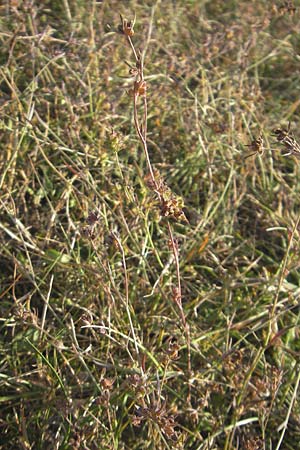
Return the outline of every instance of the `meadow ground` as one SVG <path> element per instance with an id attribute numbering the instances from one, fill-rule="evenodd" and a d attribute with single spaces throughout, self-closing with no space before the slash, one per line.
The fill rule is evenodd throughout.
<path id="1" fill-rule="evenodd" d="M 299 146 L 300 4 L 296 1 L 242 0 L 186 1 L 4 0 L 0 6 L 0 356 L 0 450 L 90 449 L 291 450 L 300 449 L 299 354 L 300 209 Z"/>

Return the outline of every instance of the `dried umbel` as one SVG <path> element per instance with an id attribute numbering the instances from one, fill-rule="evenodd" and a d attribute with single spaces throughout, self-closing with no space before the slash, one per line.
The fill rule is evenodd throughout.
<path id="1" fill-rule="evenodd" d="M 96 209 L 97 210 L 90 211 L 88 216 L 86 220 L 87 226 L 82 227 L 82 235 L 87 238 L 94 240 L 97 236 L 99 231 L 99 227 L 101 220 L 100 212 Z"/>
<path id="2" fill-rule="evenodd" d="M 259 450 L 263 448 L 263 443 L 261 438 L 253 436 L 244 436 L 243 434 L 241 441 L 243 447 L 241 447 L 245 450 Z"/>
<path id="3" fill-rule="evenodd" d="M 126 382 L 127 385 L 129 389 L 133 392 L 134 392 L 135 396 L 139 398 L 144 398 L 147 393 L 148 393 L 149 389 L 149 385 L 147 382 L 146 378 L 141 376 L 137 374 L 132 374 L 127 377 Z"/>
<path id="4" fill-rule="evenodd" d="M 161 212 L 162 216 L 167 217 L 171 217 L 176 220 L 179 221 L 183 221 L 187 222 L 187 220 L 184 213 L 182 209 L 183 207 L 183 202 L 182 198 L 176 196 L 170 191 L 162 197 L 161 202 Z"/>
<path id="5" fill-rule="evenodd" d="M 170 339 L 168 343 L 168 347 L 165 352 L 168 355 L 169 359 L 175 361 L 179 359 L 179 354 L 180 346 L 176 340 L 174 340 Z"/>
<path id="6" fill-rule="evenodd" d="M 246 159 L 254 155 L 262 155 L 264 152 L 264 144 L 262 136 L 262 134 L 260 134 L 258 138 L 254 138 L 250 144 L 245 146 L 250 148 L 253 152 L 245 157 L 245 159 Z"/>
<path id="7" fill-rule="evenodd" d="M 151 176 L 147 175 L 145 178 L 146 183 L 149 188 L 156 192 L 159 198 L 160 210 L 161 216 L 174 219 L 177 221 L 183 221 L 188 222 L 188 221 L 183 211 L 184 203 L 182 198 L 174 194 L 164 181 L 157 171 L 154 172 L 155 180 L 155 184 L 153 181 Z"/>
<path id="8" fill-rule="evenodd" d="M 100 219 L 100 215 L 99 211 L 95 210 L 90 212 L 86 220 L 89 226 L 94 226 Z"/>
<path id="9" fill-rule="evenodd" d="M 144 80 L 139 80 L 134 82 L 134 94 L 137 95 L 143 96 L 146 95 L 146 81 Z"/>
<path id="10" fill-rule="evenodd" d="M 273 130 L 273 136 L 275 136 L 277 140 L 277 142 L 281 143 L 288 152 L 283 155 L 283 156 L 287 156 L 292 155 L 298 157 L 296 158 L 300 158 L 300 147 L 294 136 L 290 132 L 290 122 L 289 125 L 287 129 L 282 129 L 280 128 Z"/>
<path id="11" fill-rule="evenodd" d="M 132 419 L 133 426 L 139 426 L 144 421 L 151 421 L 157 424 L 162 432 L 171 440 L 176 441 L 177 437 L 174 427 L 177 425 L 175 421 L 175 417 L 167 413 L 167 405 L 165 401 L 162 405 L 158 403 L 154 403 L 147 407 L 139 407 L 136 412 Z"/>
<path id="12" fill-rule="evenodd" d="M 135 17 L 133 21 L 126 21 L 128 20 L 124 19 L 122 15 L 120 14 L 121 23 L 118 27 L 118 32 L 127 36 L 132 37 L 134 34 Z"/>
<path id="13" fill-rule="evenodd" d="M 293 0 L 285 0 L 278 8 L 279 13 L 282 15 L 287 13 L 291 15 L 293 15 L 295 14 L 297 10 L 294 4 Z"/>
<path id="14" fill-rule="evenodd" d="M 135 97 L 136 98 L 140 96 L 144 97 L 146 96 L 147 88 L 146 81 L 144 80 L 136 80 L 134 83 L 134 84 L 133 88 L 128 91 L 128 94 Z"/>

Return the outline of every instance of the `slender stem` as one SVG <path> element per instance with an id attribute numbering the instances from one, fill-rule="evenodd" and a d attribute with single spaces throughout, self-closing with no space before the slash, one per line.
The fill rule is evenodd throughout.
<path id="1" fill-rule="evenodd" d="M 190 381 L 192 369 L 191 364 L 191 349 L 190 330 L 189 325 L 186 320 L 186 319 L 182 305 L 182 297 L 181 284 L 180 271 L 179 260 L 178 247 L 174 239 L 172 229 L 170 224 L 168 221 L 168 230 L 172 247 L 175 263 L 177 278 L 177 294 L 176 292 L 177 301 L 176 302 L 179 308 L 180 313 L 183 326 L 184 326 L 185 337 L 187 349 L 188 378 Z M 191 386 L 188 382 L 188 395 L 187 400 L 189 404 L 191 401 Z"/>
<path id="2" fill-rule="evenodd" d="M 134 46 L 130 37 L 131 36 L 126 36 L 127 38 L 128 43 L 129 43 L 133 53 L 136 61 L 140 60 L 139 59 Z"/>
<path id="3" fill-rule="evenodd" d="M 136 353 L 139 359 L 139 350 L 132 320 L 129 305 L 129 284 L 127 268 L 124 248 L 123 247 L 121 242 L 117 235 L 114 233 L 112 233 L 113 236 L 121 253 L 122 259 L 122 263 L 124 272 L 125 292 L 125 303 L 127 315 L 129 320 L 130 326 L 131 331 L 134 342 L 135 348 Z M 143 366 L 140 362 L 140 366 L 142 374 L 144 373 L 143 368 Z"/>
<path id="4" fill-rule="evenodd" d="M 143 129 L 144 139 L 146 142 L 147 130 L 147 99 L 145 95 L 144 97 L 144 122 L 143 126 L 144 125 Z"/>
<path id="5" fill-rule="evenodd" d="M 265 348 L 269 345 L 275 327 L 275 334 L 276 332 L 275 324 L 276 322 L 276 312 L 280 293 L 283 282 L 286 276 L 286 270 L 288 262 L 288 258 L 290 254 L 290 250 L 292 245 L 295 233 L 297 231 L 300 220 L 300 212 L 299 212 L 292 230 L 290 234 L 286 251 L 282 262 L 281 271 L 275 296 L 270 314 L 269 327 L 268 333 L 265 340 Z"/>
<path id="6" fill-rule="evenodd" d="M 181 287 L 180 272 L 179 261 L 178 248 L 174 238 L 171 226 L 169 222 L 168 223 L 168 230 L 173 253 L 174 257 L 176 270 L 177 280 L 177 296 L 178 300 L 177 301 L 178 305 L 180 305 L 180 309 L 182 309 L 182 304 L 181 300 L 182 298 Z M 186 321 L 185 317 L 183 314 L 184 324 L 185 326 Z"/>
<path id="7" fill-rule="evenodd" d="M 143 148 L 146 158 L 149 172 L 153 183 L 156 190 L 158 189 L 158 185 L 155 178 L 150 159 L 148 150 L 146 138 L 143 134 L 140 128 L 138 120 L 137 105 L 137 99 L 138 95 L 134 94 L 134 121 L 136 130 L 142 144 Z M 145 131 L 145 127 L 144 127 L 144 133 Z"/>

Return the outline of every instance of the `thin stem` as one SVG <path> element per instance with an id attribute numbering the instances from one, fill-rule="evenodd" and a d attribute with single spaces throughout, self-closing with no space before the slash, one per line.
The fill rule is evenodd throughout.
<path id="1" fill-rule="evenodd" d="M 277 332 L 275 324 L 276 322 L 276 312 L 280 293 L 283 282 L 286 276 L 286 270 L 291 247 L 292 247 L 292 243 L 300 221 L 300 212 L 299 212 L 292 230 L 290 234 L 286 251 L 282 263 L 281 272 L 274 300 L 270 314 L 269 328 L 268 333 L 265 340 L 265 347 L 268 347 L 273 334 L 273 332 Z"/>
<path id="2" fill-rule="evenodd" d="M 158 185 L 155 178 L 150 159 L 147 145 L 146 136 L 144 136 L 140 128 L 138 120 L 137 103 L 137 99 L 138 95 L 134 94 L 134 121 L 136 130 L 142 144 L 143 148 L 145 154 L 149 172 L 150 172 L 151 179 L 153 183 L 156 190 L 158 189 Z M 145 132 L 146 126 L 145 128 L 144 126 L 144 134 Z"/>
<path id="3" fill-rule="evenodd" d="M 114 233 L 112 233 L 113 237 L 114 238 L 121 253 L 122 259 L 122 263 L 124 272 L 125 294 L 125 302 L 126 310 L 130 325 L 130 327 L 134 343 L 136 353 L 139 359 L 139 350 L 132 320 L 129 305 L 129 284 L 127 268 L 124 248 L 123 247 L 121 242 L 117 235 Z M 140 366 L 142 374 L 144 374 L 143 367 L 142 363 Z"/>
<path id="4" fill-rule="evenodd" d="M 181 302 L 182 296 L 181 287 L 180 272 L 179 261 L 178 248 L 174 238 L 171 226 L 169 222 L 168 223 L 168 230 L 173 253 L 175 262 L 177 281 L 177 303 L 180 307 L 181 312 L 184 316 L 182 317 L 184 325 L 186 324 L 186 320 L 182 310 L 182 300 Z"/>
<path id="5" fill-rule="evenodd" d="M 177 280 L 177 289 L 176 296 L 177 300 L 176 302 L 179 308 L 181 318 L 185 333 L 185 337 L 187 348 L 188 379 L 190 380 L 191 376 L 191 351 L 190 330 L 189 325 L 186 320 L 186 319 L 182 305 L 182 297 L 181 284 L 180 271 L 179 260 L 178 247 L 175 242 L 172 229 L 170 224 L 168 221 L 168 230 L 173 252 L 176 270 Z M 187 400 L 189 404 L 191 401 L 191 386 L 188 382 L 188 395 Z"/>
<path id="6" fill-rule="evenodd" d="M 127 36 L 127 40 L 130 45 L 131 48 L 134 55 L 135 60 L 138 61 L 139 61 L 139 59 L 134 46 L 130 37 L 130 36 L 127 35 L 126 38 Z"/>
<path id="7" fill-rule="evenodd" d="M 147 130 L 147 98 L 148 97 L 144 96 L 144 125 L 143 129 L 144 135 L 144 139 L 146 142 Z"/>

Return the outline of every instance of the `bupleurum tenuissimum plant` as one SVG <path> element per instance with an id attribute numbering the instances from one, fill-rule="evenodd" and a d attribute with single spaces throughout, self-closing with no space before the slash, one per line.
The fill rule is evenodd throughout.
<path id="1" fill-rule="evenodd" d="M 146 159 L 147 165 L 147 171 L 144 175 L 144 179 L 150 194 L 155 198 L 161 219 L 166 226 L 168 235 L 168 244 L 173 256 L 176 273 L 176 282 L 172 289 L 172 300 L 177 307 L 181 323 L 184 333 L 187 350 L 187 377 L 190 381 L 191 373 L 190 342 L 190 335 L 189 328 L 182 304 L 182 295 L 178 239 L 174 236 L 173 223 L 182 221 L 187 222 L 186 216 L 183 211 L 183 200 L 173 193 L 157 169 L 153 167 L 148 149 L 147 125 L 148 113 L 147 94 L 148 96 L 148 85 L 144 73 L 144 55 L 141 51 L 137 50 L 133 41 L 135 20 L 129 21 L 121 16 L 121 22 L 117 28 L 117 32 L 124 37 L 132 52 L 133 62 L 130 63 L 126 62 L 129 69 L 129 75 L 132 79 L 131 88 L 127 91 L 129 98 L 133 105 L 133 115 L 134 127 Z M 143 406 L 143 419 L 150 418 L 165 416 L 166 407 L 157 400 L 155 408 L 153 405 Z M 170 428 L 170 420 L 165 418 L 164 420 L 159 420 L 158 425 L 163 428 L 163 423 L 168 424 L 165 428 L 165 434 L 170 437 L 174 420 Z M 160 411 L 160 414 L 146 414 L 145 411 Z M 188 402 L 190 402 L 190 384 L 188 380 Z M 128 290 L 128 280 L 126 279 L 125 284 Z M 140 422 L 142 418 L 135 420 L 135 423 Z M 123 266 L 126 264 L 123 257 Z M 121 250 L 121 244 L 119 241 L 119 247 Z"/>

